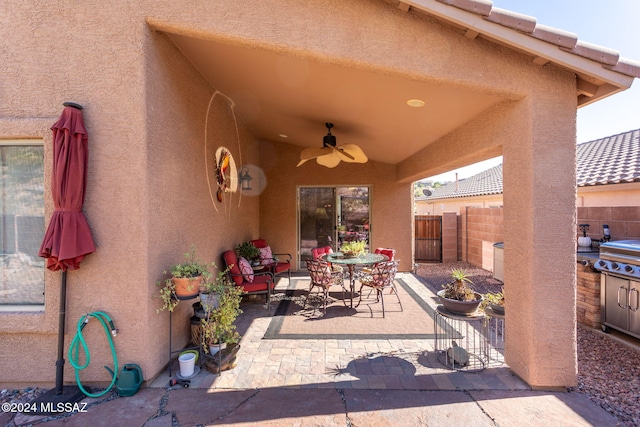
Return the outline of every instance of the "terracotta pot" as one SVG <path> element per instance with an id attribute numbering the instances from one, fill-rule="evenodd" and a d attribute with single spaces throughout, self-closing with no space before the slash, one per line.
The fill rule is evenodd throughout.
<path id="1" fill-rule="evenodd" d="M 475 292 L 476 300 L 470 301 L 462 301 L 446 298 L 444 296 L 445 290 L 440 290 L 437 294 L 442 304 L 446 310 L 454 314 L 463 315 L 469 315 L 474 314 L 477 310 L 483 299 L 482 295 Z"/>
<path id="2" fill-rule="evenodd" d="M 201 284 L 203 279 L 202 276 L 195 276 L 197 277 L 185 278 L 172 278 L 175 288 L 175 293 L 176 297 L 181 298 L 193 298 L 198 296 L 200 284 Z"/>

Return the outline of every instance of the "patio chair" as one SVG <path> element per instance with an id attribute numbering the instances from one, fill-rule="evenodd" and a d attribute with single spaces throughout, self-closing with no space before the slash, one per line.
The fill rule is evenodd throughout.
<path id="1" fill-rule="evenodd" d="M 333 285 L 340 285 L 343 290 L 343 301 L 344 299 L 344 282 L 342 273 L 337 273 L 331 270 L 329 263 L 321 260 L 306 260 L 307 267 L 310 277 L 310 285 L 307 298 L 303 308 L 306 307 L 308 301 L 311 293 L 314 287 L 318 287 L 322 289 L 323 293 L 323 310 L 326 314 L 326 308 L 329 288 Z"/>
<path id="2" fill-rule="evenodd" d="M 291 265 L 292 255 L 287 253 L 274 253 L 268 244 L 265 239 L 256 239 L 251 241 L 260 251 L 260 260 L 261 264 L 266 266 L 272 272 L 274 276 L 281 273 L 287 272 L 289 281 L 291 278 Z M 283 260 L 278 259 L 282 256 Z"/>
<path id="3" fill-rule="evenodd" d="M 362 291 L 365 286 L 370 288 L 376 291 L 376 302 L 381 301 L 382 305 L 383 319 L 385 315 L 384 297 L 383 294 L 385 289 L 390 288 L 397 298 L 400 306 L 400 311 L 403 311 L 402 306 L 394 281 L 398 268 L 399 261 L 396 260 L 392 261 L 385 261 L 375 264 L 370 274 L 360 278 L 361 286 L 359 292 L 359 300 L 355 307 L 359 306 L 362 300 Z"/>
<path id="4" fill-rule="evenodd" d="M 374 252 L 376 254 L 380 254 L 385 255 L 390 259 L 387 261 L 393 261 L 395 256 L 396 250 L 391 248 L 389 248 L 377 247 Z M 374 266 L 370 266 L 366 267 L 363 267 L 360 274 L 363 275 L 367 275 L 371 274 L 373 267 Z"/>
<path id="5" fill-rule="evenodd" d="M 270 304 L 271 294 L 275 287 L 275 281 L 273 273 L 269 271 L 254 272 L 250 266 L 242 268 L 241 263 L 234 250 L 228 250 L 223 253 L 223 258 L 226 266 L 230 268 L 228 275 L 235 284 L 243 288 L 243 295 L 249 295 L 266 294 L 266 300 L 267 308 L 270 313 Z"/>
<path id="6" fill-rule="evenodd" d="M 324 261 L 323 257 L 328 254 L 334 253 L 331 246 L 325 246 L 323 247 L 319 247 L 312 249 L 312 256 L 313 260 L 317 260 Z M 331 267 L 332 271 L 342 273 L 344 269 L 340 266 L 329 263 Z"/>

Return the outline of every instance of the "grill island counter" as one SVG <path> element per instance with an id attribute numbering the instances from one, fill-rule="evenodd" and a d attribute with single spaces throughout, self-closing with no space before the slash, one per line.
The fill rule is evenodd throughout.
<path id="1" fill-rule="evenodd" d="M 600 257 L 594 267 L 601 271 L 601 300 L 602 328 L 607 333 L 610 327 L 640 339 L 640 240 L 621 240 L 602 243 L 600 247 Z"/>

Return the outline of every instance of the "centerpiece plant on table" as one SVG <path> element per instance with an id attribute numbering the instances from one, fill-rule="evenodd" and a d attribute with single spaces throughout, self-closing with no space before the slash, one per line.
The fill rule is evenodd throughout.
<path id="1" fill-rule="evenodd" d="M 344 256 L 351 257 L 362 255 L 366 252 L 366 241 L 352 241 L 343 243 L 340 247 L 340 252 L 342 252 Z"/>

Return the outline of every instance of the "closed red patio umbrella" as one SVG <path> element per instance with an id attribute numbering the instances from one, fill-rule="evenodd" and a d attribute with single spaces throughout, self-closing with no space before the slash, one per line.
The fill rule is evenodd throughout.
<path id="1" fill-rule="evenodd" d="M 51 128 L 53 135 L 53 160 L 51 188 L 55 208 L 39 251 L 39 256 L 47 258 L 47 269 L 54 271 L 62 271 L 60 295 L 59 329 L 58 334 L 58 359 L 56 363 L 56 386 L 55 393 L 57 401 L 74 400 L 70 395 L 77 395 L 79 388 L 73 387 L 70 392 L 63 391 L 64 345 L 64 330 L 66 310 L 66 278 L 67 270 L 80 269 L 80 263 L 85 256 L 95 251 L 95 245 L 87 222 L 82 210 L 85 195 L 88 152 L 88 140 L 80 105 L 65 101 L 63 111 L 59 119 Z M 75 396 L 75 402 L 83 397 L 80 391 L 81 396 Z M 45 398 L 51 400 L 52 395 Z"/>

